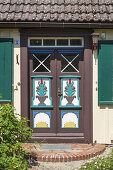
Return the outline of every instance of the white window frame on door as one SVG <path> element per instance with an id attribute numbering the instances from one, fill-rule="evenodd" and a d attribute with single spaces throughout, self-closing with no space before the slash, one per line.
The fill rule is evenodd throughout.
<path id="1" fill-rule="evenodd" d="M 65 47 L 63 48 L 68 47 L 70 48 L 73 47 L 83 48 L 84 46 L 84 38 L 82 37 L 29 37 L 28 40 L 28 47 L 30 48 L 34 48 L 39 47 L 37 48 L 42 48 L 47 47 L 45 48 L 54 47 Z M 30 41 L 31 39 L 35 39 L 33 40 L 38 39 L 42 40 L 42 45 L 40 46 L 36 45 L 32 46 L 34 45 L 30 45 Z M 52 40 L 51 39 L 55 40 L 55 45 L 51 46 L 53 45 L 49 45 L 47 46 L 43 45 L 43 40 L 45 39 L 46 39 L 50 40 L 48 39 Z M 64 39 L 68 40 L 68 45 L 62 46 L 63 45 L 58 46 L 60 45 L 57 45 L 57 40 L 59 39 L 66 40 Z M 70 40 L 72 40 L 73 39 L 80 39 L 82 43 L 81 45 L 70 45 Z"/>

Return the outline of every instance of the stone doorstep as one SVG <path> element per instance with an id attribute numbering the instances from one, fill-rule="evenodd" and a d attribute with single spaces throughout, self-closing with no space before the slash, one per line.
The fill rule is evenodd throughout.
<path id="1" fill-rule="evenodd" d="M 93 145 L 89 147 L 89 145 L 85 145 L 85 151 L 84 148 L 84 143 L 83 146 L 83 150 L 82 148 L 82 144 L 79 145 L 78 144 L 74 144 L 76 147 L 72 146 L 74 147 L 72 148 L 75 149 L 75 153 L 74 154 L 74 149 L 73 152 L 69 151 L 65 151 L 63 150 L 61 151 L 57 150 L 49 151 L 51 150 L 46 151 L 42 150 L 33 150 L 35 149 L 28 150 L 29 146 L 37 145 L 37 149 L 39 147 L 38 144 L 24 144 L 23 146 L 30 154 L 35 155 L 35 156 L 37 160 L 37 161 L 52 162 L 67 162 L 81 160 L 89 159 L 96 156 L 97 155 L 102 153 L 105 149 L 105 145 L 101 144 L 99 144 Z M 80 152 L 76 152 L 77 146 L 78 145 L 78 150 L 80 145 L 80 150 L 81 150 Z M 72 143 L 71 145 L 73 145 Z"/>

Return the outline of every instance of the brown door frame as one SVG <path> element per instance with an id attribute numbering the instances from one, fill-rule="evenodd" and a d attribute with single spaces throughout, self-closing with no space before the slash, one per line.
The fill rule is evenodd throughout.
<path id="1" fill-rule="evenodd" d="M 93 67 L 92 48 L 92 42 L 91 38 L 92 30 L 90 29 L 84 30 L 86 29 L 79 29 L 79 30 L 71 28 L 54 28 L 54 33 L 52 35 L 53 29 L 53 28 L 38 28 L 36 29 L 21 29 L 20 31 L 20 35 L 21 65 L 21 112 L 23 117 L 27 117 L 29 120 L 29 108 L 30 104 L 28 98 L 29 98 L 28 91 L 29 91 L 28 80 L 29 71 L 28 66 L 28 37 L 73 37 L 80 36 L 84 37 L 84 64 L 83 69 L 85 74 L 83 75 L 84 81 L 84 92 L 83 96 L 85 97 L 84 104 L 84 119 L 83 123 L 84 133 L 78 134 L 77 133 L 75 137 L 71 136 L 68 137 L 62 136 L 58 138 L 57 136 L 47 137 L 45 135 L 40 137 L 34 137 L 33 136 L 32 141 L 37 141 L 35 140 L 41 141 L 45 138 L 47 142 L 75 142 L 88 143 L 92 143 L 93 141 L 93 105 L 93 96 L 92 92 L 93 82 Z"/>

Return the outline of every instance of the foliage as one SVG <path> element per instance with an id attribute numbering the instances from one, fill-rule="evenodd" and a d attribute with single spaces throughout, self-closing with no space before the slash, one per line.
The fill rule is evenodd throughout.
<path id="1" fill-rule="evenodd" d="M 98 157 L 92 161 L 84 164 L 84 165 L 81 166 L 80 170 L 88 169 L 89 170 L 107 170 L 105 169 L 109 170 L 113 170 L 113 149 L 112 151 L 108 156 L 103 158 L 104 157 Z"/>
<path id="2" fill-rule="evenodd" d="M 68 84 L 68 81 L 66 82 L 67 86 L 66 85 L 64 92 L 65 90 L 65 92 L 68 97 L 72 97 L 75 93 L 75 87 L 73 86 L 74 84 L 73 80 L 72 83 L 70 79 Z"/>
<path id="3" fill-rule="evenodd" d="M 27 159 L 26 158 L 27 153 L 23 150 L 22 145 L 21 143 L 17 143 L 14 145 L 9 144 L 11 143 L 1 143 L 0 148 L 0 169 L 2 170 L 6 169 L 4 170 L 18 170 L 22 169 L 23 170 L 27 170 L 29 166 L 29 163 Z"/>
<path id="4" fill-rule="evenodd" d="M 1 92 L 0 94 L 0 98 L 2 98 Z"/>
<path id="5" fill-rule="evenodd" d="M 10 170 L 14 169 L 18 170 L 22 169 L 23 170 L 27 170 L 29 165 L 29 163 L 27 159 L 26 158 L 27 153 L 28 152 L 24 151 L 22 146 L 23 142 L 27 142 L 32 135 L 32 132 L 29 126 L 27 125 L 28 121 L 26 118 L 21 118 L 18 114 L 14 113 L 14 106 L 13 106 L 9 104 L 4 104 L 6 105 L 0 105 L 0 169 Z"/>
<path id="6" fill-rule="evenodd" d="M 44 84 L 42 79 L 40 83 L 39 81 L 38 84 L 40 86 L 38 86 L 36 91 L 37 93 L 40 97 L 44 97 L 46 95 L 47 91 L 47 87 L 44 85 L 46 84 L 44 80 Z"/>
<path id="7" fill-rule="evenodd" d="M 14 109 L 15 110 L 13 106 L 9 104 L 5 104 L 7 105 L 1 105 L 0 108 L 0 144 L 1 142 L 8 143 L 9 143 L 13 145 L 14 144 L 17 142 L 24 142 L 28 141 L 29 137 L 33 136 L 32 135 L 32 132 L 30 128 L 29 128 L 27 124 L 28 120 L 25 118 L 21 118 L 19 114 L 14 113 Z"/>

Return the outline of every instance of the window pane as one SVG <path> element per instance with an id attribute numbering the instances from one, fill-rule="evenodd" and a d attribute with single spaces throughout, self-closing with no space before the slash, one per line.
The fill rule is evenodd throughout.
<path id="1" fill-rule="evenodd" d="M 68 46 L 68 39 L 58 39 L 57 41 L 57 45 L 60 46 Z"/>
<path id="2" fill-rule="evenodd" d="M 42 44 L 42 40 L 40 39 L 31 39 L 30 41 L 30 45 L 33 46 L 41 46 Z"/>
<path id="3" fill-rule="evenodd" d="M 76 54 L 63 54 L 61 58 L 61 68 L 62 72 L 78 72 L 79 70 L 79 59 L 80 61 L 79 55 L 76 59 Z M 71 63 L 71 64 L 68 63 L 72 62 Z"/>
<path id="4" fill-rule="evenodd" d="M 82 45 L 82 40 L 80 39 L 70 39 L 70 45 L 73 46 Z"/>
<path id="5" fill-rule="evenodd" d="M 46 46 L 55 46 L 55 40 L 53 39 L 44 39 L 43 41 L 43 45 Z"/>
<path id="6" fill-rule="evenodd" d="M 33 56 L 33 71 L 36 72 L 49 72 L 50 68 L 50 56 L 48 57 L 49 54 L 36 54 L 34 58 Z M 40 61 L 44 63 L 42 64 L 37 60 L 41 60 Z"/>

